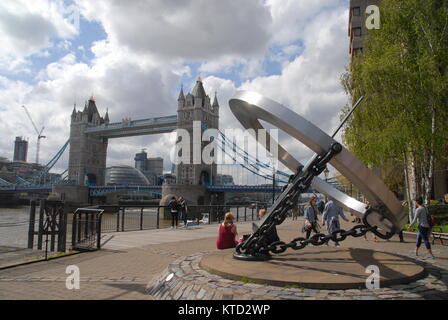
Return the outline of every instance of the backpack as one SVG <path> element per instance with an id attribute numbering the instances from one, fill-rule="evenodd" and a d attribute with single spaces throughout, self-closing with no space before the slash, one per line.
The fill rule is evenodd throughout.
<path id="1" fill-rule="evenodd" d="M 430 227 L 431 229 L 435 224 L 435 217 L 434 215 L 430 213 L 428 208 L 426 208 L 427 216 L 427 220 L 428 224 Z"/>
<path id="2" fill-rule="evenodd" d="M 179 205 L 177 201 L 175 200 L 171 200 L 168 205 L 168 208 L 169 206 L 171 212 L 173 213 L 177 213 L 179 208 Z"/>

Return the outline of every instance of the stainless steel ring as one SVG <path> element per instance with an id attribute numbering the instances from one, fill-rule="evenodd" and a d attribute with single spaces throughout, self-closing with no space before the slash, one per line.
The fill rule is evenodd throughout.
<path id="1" fill-rule="evenodd" d="M 316 126 L 288 108 L 256 92 L 248 91 L 238 91 L 233 98 L 229 100 L 230 109 L 245 129 L 265 129 L 259 120 L 267 122 L 284 131 L 317 153 L 325 152 L 336 141 Z M 330 160 L 330 164 L 355 185 L 365 196 L 372 206 L 384 205 L 386 209 L 384 213 L 387 219 L 383 220 L 375 219 L 375 225 L 387 232 L 392 231 L 394 227 L 399 231 L 407 221 L 407 214 L 403 209 L 400 202 L 379 177 L 368 168 L 353 154 L 343 147 L 341 152 Z M 366 213 L 366 205 L 340 191 L 316 176 L 312 183 L 312 187 L 320 192 L 329 196 L 344 208 L 359 217 Z M 270 139 L 277 143 L 279 161 L 294 172 L 302 164 L 292 156 L 267 133 L 265 148 L 269 151 Z"/>

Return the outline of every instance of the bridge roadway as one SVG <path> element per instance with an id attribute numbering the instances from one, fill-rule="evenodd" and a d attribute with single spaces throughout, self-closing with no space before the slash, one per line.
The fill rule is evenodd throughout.
<path id="1" fill-rule="evenodd" d="M 97 126 L 87 127 L 85 131 L 87 134 L 98 135 L 105 138 L 115 138 L 133 136 L 164 133 L 170 133 L 177 129 L 177 114 L 172 116 L 168 116 L 137 120 L 124 120 L 121 122 L 104 124 Z"/>
<path id="2" fill-rule="evenodd" d="M 90 186 L 89 189 L 90 196 L 97 196 L 105 194 L 122 190 L 131 190 L 143 192 L 154 193 L 160 193 L 162 189 L 162 185 L 143 186 L 139 186 L 121 185 L 119 186 Z M 273 187 L 264 185 L 211 185 L 206 187 L 207 190 L 211 192 L 246 192 L 244 193 L 253 192 L 257 192 L 272 193 Z M 275 193 L 280 193 L 282 190 L 282 186 L 275 186 Z M 309 191 L 313 193 L 313 190 Z"/>
<path id="3" fill-rule="evenodd" d="M 92 197 L 101 196 L 113 192 L 125 190 L 132 190 L 153 195 L 162 195 L 162 186 L 157 185 L 155 186 L 89 186 L 89 195 Z M 221 192 L 244 193 L 272 193 L 272 186 L 240 186 L 236 185 L 222 186 L 208 186 L 207 190 L 211 192 Z M 0 187 L 0 193 L 32 192 L 52 192 L 52 186 L 45 185 L 43 186 L 4 186 Z M 274 192 L 279 195 L 282 191 L 282 187 L 276 186 Z M 316 193 L 316 191 L 311 189 L 309 192 Z"/>

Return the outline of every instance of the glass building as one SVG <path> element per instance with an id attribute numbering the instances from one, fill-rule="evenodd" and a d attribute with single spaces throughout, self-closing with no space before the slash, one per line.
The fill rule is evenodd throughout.
<path id="1" fill-rule="evenodd" d="M 139 170 L 130 166 L 122 165 L 117 165 L 119 166 L 114 166 L 106 168 L 106 172 L 105 179 L 106 185 L 137 185 L 141 186 L 146 185 L 150 185 L 150 184 L 146 176 Z"/>

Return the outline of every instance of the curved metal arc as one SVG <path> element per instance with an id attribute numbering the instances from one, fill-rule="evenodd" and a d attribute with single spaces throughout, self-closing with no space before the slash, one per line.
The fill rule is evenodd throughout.
<path id="1" fill-rule="evenodd" d="M 246 129 L 265 129 L 260 120 L 265 121 L 277 127 L 303 143 L 317 154 L 326 150 L 336 141 L 316 126 L 296 113 L 280 104 L 256 92 L 246 91 L 239 91 L 229 102 L 230 108 L 236 117 Z M 389 221 L 379 221 L 379 227 L 389 232 L 393 227 L 400 228 L 405 224 L 406 214 L 395 196 L 380 179 L 357 158 L 343 147 L 341 152 L 329 161 L 339 172 L 350 180 L 369 200 L 372 205 L 379 206 L 383 204 L 388 208 L 384 213 Z M 343 193 L 317 177 L 313 179 L 312 187 L 333 198 L 341 205 L 360 217 L 367 211 L 365 204 Z M 265 148 L 270 152 L 270 138 L 278 145 L 278 159 L 287 167 L 294 172 L 301 163 L 292 156 L 267 133 Z"/>

